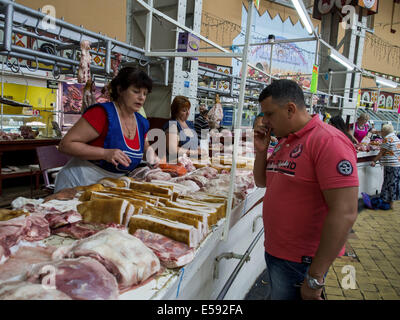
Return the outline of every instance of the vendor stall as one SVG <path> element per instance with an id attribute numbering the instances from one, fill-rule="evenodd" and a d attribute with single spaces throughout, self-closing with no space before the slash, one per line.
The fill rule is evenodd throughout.
<path id="1" fill-rule="evenodd" d="M 32 272 L 34 265 L 42 263 L 29 256 L 19 261 L 20 268 L 15 269 L 15 263 L 26 250 L 51 250 L 53 260 L 62 253 L 62 262 L 78 256 L 63 254 L 73 246 L 79 246 L 84 241 L 93 241 L 103 233 L 108 231 L 126 235 L 133 234 L 149 247 L 160 257 L 161 267 L 147 277 L 134 283 L 134 287 L 121 289 L 121 282 L 118 299 L 217 299 L 243 299 L 249 288 L 265 267 L 263 252 L 263 233 L 261 217 L 261 201 L 266 189 L 254 188 L 251 167 L 239 169 L 238 174 L 251 179 L 236 190 L 248 195 L 244 197 L 235 198 L 235 206 L 232 210 L 227 241 L 220 242 L 224 229 L 227 198 L 206 193 L 217 180 L 221 185 L 221 190 L 228 187 L 224 182 L 226 173 L 217 173 L 213 163 L 208 166 L 202 166 L 179 177 L 161 181 L 155 179 L 154 171 L 161 170 L 144 167 L 136 169 L 135 178 L 104 179 L 96 185 L 78 188 L 74 191 L 66 190 L 47 199 L 48 201 L 20 198 L 13 200 L 13 210 L 1 211 L 0 235 L 8 237 L 10 247 L 3 247 L 0 268 L 0 299 L 2 295 L 2 285 L 12 280 L 39 283 L 26 275 L 27 268 Z M 187 238 L 185 252 L 176 260 L 169 259 L 167 264 L 164 256 L 147 242 L 150 238 L 141 238 L 138 231 L 159 236 L 166 231 L 159 226 L 166 222 L 165 217 L 177 219 L 174 229 L 189 230 L 193 235 L 199 230 L 199 239 Z M 36 229 L 35 237 L 26 237 L 32 230 L 25 230 L 27 234 L 16 232 L 20 237 L 10 237 L 6 232 L 10 225 L 7 221 L 12 217 L 26 227 L 29 219 L 31 227 Z M 190 217 L 198 216 L 200 212 L 211 220 L 197 229 L 182 223 L 182 215 L 187 216 L 186 223 L 192 223 Z M 133 204 L 129 219 L 119 220 L 121 212 L 127 212 L 115 203 L 119 201 Z M 170 235 L 175 246 L 183 246 L 182 240 L 178 241 L 180 233 L 174 232 Z M 152 219 L 153 223 L 140 224 L 140 218 Z M 108 209 L 101 210 L 107 200 L 114 205 Z M 108 259 L 106 251 L 101 251 L 102 261 Z M 173 255 L 173 251 L 166 245 L 163 250 Z M 189 210 L 198 204 L 197 211 Z M 61 282 L 57 282 L 57 288 L 62 288 Z M 229 259 L 235 259 L 235 263 L 225 261 Z M 188 183 L 193 181 L 197 188 Z M 161 234 L 155 234 L 153 227 Z M 197 191 L 202 182 L 201 192 Z M 180 211 L 179 216 L 173 214 Z M 88 233 L 88 225 L 92 232 Z"/>

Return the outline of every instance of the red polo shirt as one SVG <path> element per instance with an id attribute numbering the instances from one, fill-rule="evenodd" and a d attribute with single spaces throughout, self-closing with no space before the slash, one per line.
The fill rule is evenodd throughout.
<path id="1" fill-rule="evenodd" d="M 334 127 L 322 122 L 318 116 L 314 116 L 303 129 L 282 139 L 269 159 L 267 165 L 267 190 L 264 198 L 263 213 L 265 236 L 265 250 L 273 256 L 290 261 L 301 262 L 303 256 L 313 257 L 318 249 L 323 223 L 328 212 L 328 208 L 322 193 L 323 190 L 358 186 L 357 159 L 355 148 L 347 137 Z"/>

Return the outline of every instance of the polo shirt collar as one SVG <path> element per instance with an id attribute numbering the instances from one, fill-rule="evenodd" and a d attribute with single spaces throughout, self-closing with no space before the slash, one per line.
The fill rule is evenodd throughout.
<path id="1" fill-rule="evenodd" d="M 320 121 L 321 123 L 321 121 L 318 114 L 314 114 L 316 115 L 312 115 L 312 118 L 303 128 L 296 132 L 288 135 L 287 139 L 290 140 L 292 140 L 296 138 L 300 138 L 302 137 L 311 130 L 317 126 Z"/>

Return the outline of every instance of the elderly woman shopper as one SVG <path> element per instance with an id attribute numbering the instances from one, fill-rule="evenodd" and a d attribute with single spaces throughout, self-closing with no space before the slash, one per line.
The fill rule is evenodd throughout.
<path id="1" fill-rule="evenodd" d="M 381 133 L 384 138 L 379 154 L 375 157 L 370 166 L 375 166 L 378 160 L 384 168 L 384 180 L 382 186 L 380 198 L 385 202 L 390 204 L 390 208 L 393 209 L 393 201 L 400 199 L 400 163 L 399 159 L 400 155 L 400 141 L 394 132 L 394 127 L 390 123 L 382 126 Z"/>

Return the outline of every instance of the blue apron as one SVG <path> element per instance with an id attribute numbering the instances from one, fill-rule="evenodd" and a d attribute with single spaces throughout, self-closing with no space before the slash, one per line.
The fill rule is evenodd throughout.
<path id="1" fill-rule="evenodd" d="M 139 149 L 133 149 L 126 144 L 122 129 L 120 120 L 115 105 L 111 102 L 97 104 L 93 106 L 102 106 L 105 110 L 107 114 L 108 124 L 108 132 L 104 142 L 104 149 L 121 149 L 131 160 L 130 166 L 126 167 L 120 164 L 116 167 L 111 163 L 104 160 L 96 161 L 91 161 L 104 170 L 115 173 L 127 173 L 135 169 L 139 165 L 142 160 L 144 151 L 145 135 L 149 129 L 149 121 L 137 112 L 133 113 L 136 119 L 138 136 L 140 145 Z"/>

